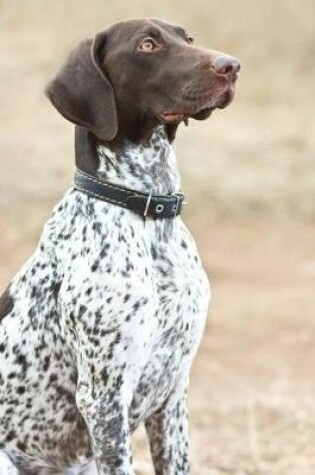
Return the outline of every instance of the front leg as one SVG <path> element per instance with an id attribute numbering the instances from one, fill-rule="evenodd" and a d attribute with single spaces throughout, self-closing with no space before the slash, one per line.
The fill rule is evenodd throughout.
<path id="1" fill-rule="evenodd" d="M 83 417 L 88 428 L 99 475 L 132 475 L 132 459 L 129 420 L 129 410 L 133 397 L 133 393 L 151 349 L 149 342 L 154 328 L 151 324 L 150 316 L 150 311 L 144 303 L 137 311 L 126 306 L 124 310 L 128 315 L 122 314 L 117 317 L 112 317 L 109 326 L 108 319 L 104 317 L 105 323 L 96 321 L 102 314 L 84 313 L 85 319 L 77 317 L 74 329 L 75 339 L 74 343 L 78 372 L 76 396 L 77 406 Z M 128 314 L 133 311 L 131 322 Z"/>
<path id="2" fill-rule="evenodd" d="M 132 460 L 127 405 L 124 396 L 117 387 L 108 387 L 102 391 L 104 394 L 96 398 L 91 397 L 87 398 L 87 393 L 82 395 L 83 386 L 77 392 L 77 404 L 87 424 L 90 435 L 97 468 L 100 475 L 132 475 Z"/>
<path id="3" fill-rule="evenodd" d="M 94 346 L 89 339 L 89 331 L 77 331 L 77 359 L 78 375 L 76 395 L 77 406 L 83 417 L 89 430 L 92 446 L 99 475 L 132 475 L 132 456 L 128 413 L 133 394 L 133 390 L 142 367 L 141 363 L 145 360 L 144 349 L 134 337 L 140 333 L 136 331 L 134 336 L 128 326 L 115 329 L 103 330 L 104 336 L 100 339 L 94 339 Z M 95 346 L 95 341 L 100 342 Z"/>
<path id="4" fill-rule="evenodd" d="M 160 409 L 147 420 L 145 424 L 149 439 L 152 457 L 156 475 L 190 475 L 188 447 L 188 419 L 187 396 L 187 391 L 183 391 L 176 397 L 172 396 L 164 405 L 161 409 Z"/>

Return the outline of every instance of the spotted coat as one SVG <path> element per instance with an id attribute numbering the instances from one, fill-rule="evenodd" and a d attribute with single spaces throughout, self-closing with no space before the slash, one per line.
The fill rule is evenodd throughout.
<path id="1" fill-rule="evenodd" d="M 208 281 L 201 265 L 193 239 L 179 216 L 172 221 L 145 219 L 128 210 L 95 199 L 71 189 L 55 208 L 45 226 L 37 249 L 11 282 L 0 301 L 0 475 L 83 473 L 88 463 L 94 460 L 99 473 L 106 475 L 132 475 L 130 435 L 142 422 L 146 425 L 156 475 L 189 475 L 188 446 L 187 396 L 190 368 L 205 326 L 209 293 Z M 180 182 L 174 153 L 165 133 L 164 126 L 158 126 L 150 138 L 137 145 L 126 142 L 115 153 L 104 147 L 98 148 L 99 162 L 98 177 L 145 192 L 168 193 L 179 191 Z"/>

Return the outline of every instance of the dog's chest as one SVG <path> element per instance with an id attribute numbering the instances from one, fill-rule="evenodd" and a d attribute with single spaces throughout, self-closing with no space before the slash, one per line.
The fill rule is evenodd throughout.
<path id="1" fill-rule="evenodd" d="M 65 309 L 69 308 L 75 291 L 77 299 L 87 310 L 87 324 L 94 322 L 99 327 L 90 329 L 108 335 L 94 351 L 96 356 L 107 344 L 106 338 L 114 338 L 115 332 L 120 333 L 119 341 L 114 349 L 119 360 L 126 362 L 129 383 L 128 387 L 132 388 L 132 401 L 130 409 L 131 426 L 135 426 L 158 408 L 175 389 L 186 384 L 191 363 L 200 341 L 206 320 L 209 292 L 208 280 L 201 264 L 194 241 L 179 217 L 171 223 L 147 221 L 119 208 L 92 200 L 80 195 L 83 207 L 80 213 L 76 212 L 71 247 L 77 257 L 73 263 L 70 255 L 66 255 L 66 267 L 71 266 L 62 288 L 72 290 L 63 296 Z M 86 270 L 85 280 L 79 272 L 78 268 Z M 100 319 L 92 317 L 98 313 L 101 308 Z M 88 223 L 81 216 L 90 215 Z M 89 243 L 89 253 L 85 243 Z M 76 204 L 79 198 L 75 196 Z"/>
<path id="2" fill-rule="evenodd" d="M 152 264 L 151 275 L 153 287 L 151 307 L 156 310 L 149 315 L 155 326 L 150 355 L 145 364 L 138 384 L 134 394 L 131 410 L 131 424 L 136 424 L 159 408 L 172 393 L 183 389 L 188 383 L 189 371 L 192 360 L 199 345 L 204 328 L 206 319 L 209 294 L 208 281 L 199 259 L 194 242 L 185 226 L 180 222 L 174 230 L 171 238 L 165 242 L 159 242 L 151 246 L 151 254 Z"/>

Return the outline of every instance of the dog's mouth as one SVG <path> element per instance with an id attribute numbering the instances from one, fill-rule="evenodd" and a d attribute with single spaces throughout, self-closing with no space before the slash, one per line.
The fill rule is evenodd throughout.
<path id="1" fill-rule="evenodd" d="M 186 119 L 189 117 L 188 114 L 181 112 L 175 112 L 163 111 L 165 112 L 160 113 L 160 117 L 164 122 L 169 123 L 176 123 Z"/>
<path id="2" fill-rule="evenodd" d="M 234 97 L 234 87 L 230 85 L 230 87 L 221 94 L 220 94 L 216 100 L 211 99 L 201 106 L 195 106 L 190 109 L 192 110 L 178 110 L 166 109 L 159 113 L 159 117 L 162 122 L 169 124 L 177 124 L 182 121 L 186 121 L 190 118 L 193 118 L 197 120 L 202 120 L 210 116 L 212 112 L 216 109 L 224 109 L 233 101 Z"/>

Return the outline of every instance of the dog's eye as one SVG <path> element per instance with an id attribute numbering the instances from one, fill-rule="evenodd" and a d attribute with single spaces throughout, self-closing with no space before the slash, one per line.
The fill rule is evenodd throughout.
<path id="1" fill-rule="evenodd" d="M 158 47 L 158 46 L 152 38 L 148 37 L 148 38 L 143 39 L 139 45 L 138 46 L 138 50 L 146 53 L 150 53 L 159 48 Z"/>

